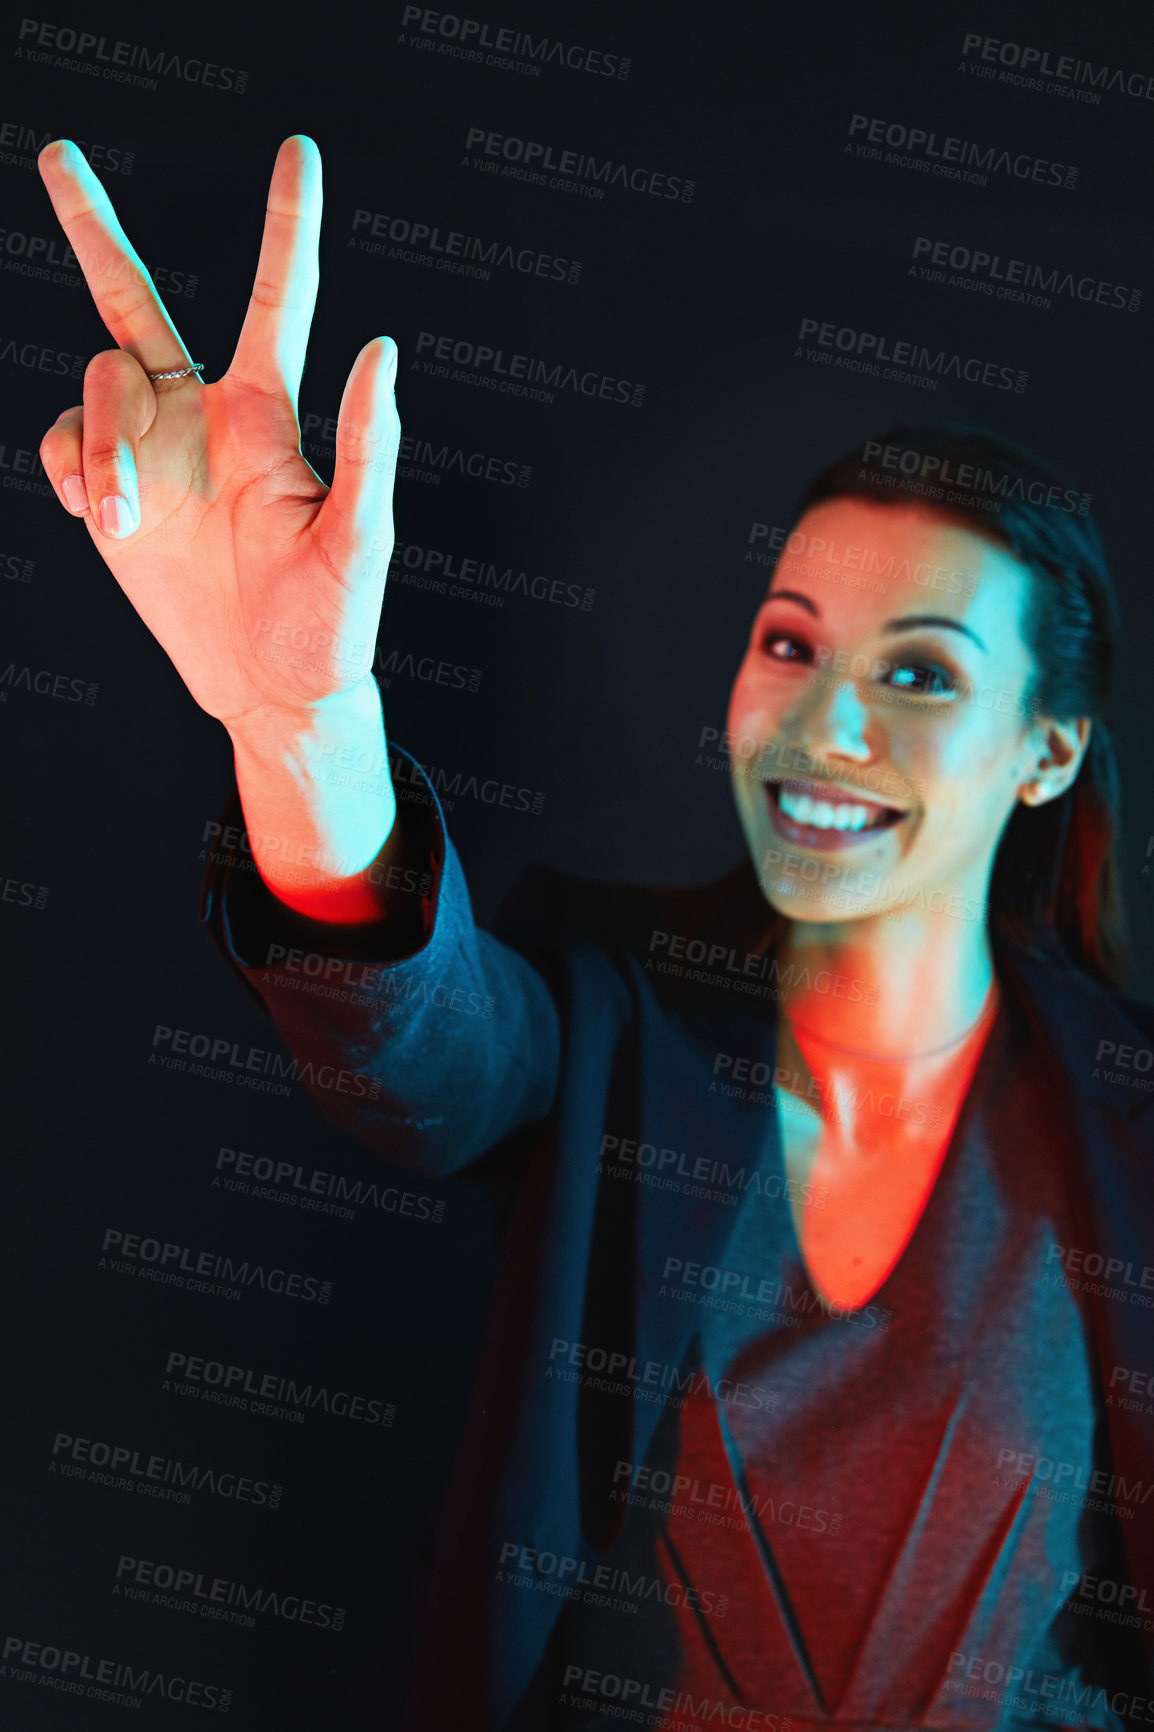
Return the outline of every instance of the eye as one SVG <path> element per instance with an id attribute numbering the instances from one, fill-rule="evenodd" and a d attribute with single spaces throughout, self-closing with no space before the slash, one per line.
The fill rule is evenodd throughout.
<path id="1" fill-rule="evenodd" d="M 890 672 L 888 683 L 903 693 L 933 697 L 955 697 L 959 688 L 955 675 L 948 670 L 932 663 L 913 661 L 896 665 Z"/>
<path id="2" fill-rule="evenodd" d="M 761 649 L 763 654 L 773 659 L 786 662 L 799 662 L 808 659 L 811 653 L 808 645 L 802 640 L 792 634 L 771 628 L 764 633 L 761 639 Z"/>

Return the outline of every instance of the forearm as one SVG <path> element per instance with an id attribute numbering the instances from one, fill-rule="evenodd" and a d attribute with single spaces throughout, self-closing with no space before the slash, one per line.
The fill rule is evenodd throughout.
<path id="1" fill-rule="evenodd" d="M 397 848 L 396 809 L 378 687 L 370 675 L 353 691 L 298 712 L 265 709 L 230 728 L 238 789 L 245 818 L 248 843 L 263 881 L 279 900 L 306 917 L 343 926 L 379 919 L 389 911 L 388 856 Z"/>
<path id="2" fill-rule="evenodd" d="M 200 917 L 224 957 L 274 1021 L 320 1111 L 401 1165 L 432 1174 L 457 1171 L 517 1130 L 546 1116 L 559 1083 L 561 1034 L 552 981 L 523 955 L 476 926 L 461 864 L 446 833 L 435 790 L 419 766 L 394 744 L 395 771 L 407 759 L 418 800 L 403 803 L 400 867 L 376 876 L 396 883 L 396 906 L 368 925 L 318 927 L 290 912 L 257 872 L 244 869 L 238 849 L 211 852 L 201 890 Z M 221 814 L 226 829 L 241 822 L 236 794 Z"/>

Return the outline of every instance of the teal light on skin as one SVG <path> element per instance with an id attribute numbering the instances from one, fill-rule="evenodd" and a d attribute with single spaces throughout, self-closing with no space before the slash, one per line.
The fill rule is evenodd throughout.
<path id="1" fill-rule="evenodd" d="M 870 1004 L 819 994 L 790 1001 L 790 1016 L 850 1049 L 898 1055 L 922 1053 L 955 1036 L 981 1014 L 993 976 L 985 910 L 996 849 L 1016 803 L 1040 804 L 1061 794 L 1076 776 L 1089 738 L 1089 721 L 1031 715 L 1028 697 L 1034 664 L 1021 628 L 1032 575 L 1007 550 L 962 522 L 927 508 L 844 498 L 825 502 L 807 514 L 781 556 L 733 685 L 728 714 L 734 795 L 746 841 L 767 902 L 789 921 L 782 957 L 808 969 L 871 982 Z M 854 839 L 778 823 L 767 780 L 785 777 L 818 794 L 823 784 L 899 811 L 897 820 Z M 803 552 L 819 543 L 869 548 L 869 586 Z M 926 589 L 911 576 L 929 567 L 961 576 L 939 590 Z M 904 626 L 909 618 L 942 622 Z"/>
<path id="2" fill-rule="evenodd" d="M 380 692 L 370 673 L 393 537 L 392 488 L 401 430 L 394 395 L 397 351 L 390 337 L 377 336 L 360 347 L 341 396 L 332 485 L 327 487 L 301 453 L 297 398 L 317 288 L 323 175 L 316 142 L 296 133 L 281 143 L 273 169 L 253 290 L 232 361 L 223 375 L 203 354 L 209 378 L 173 376 L 194 363 L 97 177 L 73 142 L 54 139 L 38 155 L 41 175 L 109 336 L 85 372 L 83 404 L 64 409 L 41 442 L 41 458 L 65 509 L 84 522 L 103 561 L 201 709 L 229 731 L 250 847 L 266 886 L 298 913 L 344 925 L 378 919 L 387 900 L 384 860 L 395 816 Z"/>

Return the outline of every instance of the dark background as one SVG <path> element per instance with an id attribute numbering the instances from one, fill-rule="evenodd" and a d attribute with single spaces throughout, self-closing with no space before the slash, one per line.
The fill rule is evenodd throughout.
<path id="1" fill-rule="evenodd" d="M 476 692 L 394 676 L 385 701 L 389 734 L 425 763 L 544 794 L 536 816 L 460 798 L 447 814 L 482 920 L 532 860 L 595 876 L 690 882 L 733 863 L 742 847 L 725 772 L 697 762 L 704 729 L 723 730 L 728 689 L 767 572 L 745 560 L 752 523 L 782 525 L 799 486 L 817 466 L 899 419 L 965 418 L 1024 441 L 1090 494 L 1115 568 L 1127 625 L 1116 709 L 1125 791 L 1124 872 L 1146 981 L 1154 981 L 1146 850 L 1154 819 L 1148 764 L 1154 688 L 1150 673 L 1154 103 L 1114 91 L 1087 105 L 962 72 L 962 37 L 974 31 L 1154 77 L 1154 23 L 1145 7 L 1083 8 L 616 5 L 473 0 L 454 15 L 630 59 L 627 78 L 546 64 L 537 78 L 416 48 L 401 5 L 247 20 L 238 6 L 179 12 L 103 5 L 49 22 L 247 72 L 243 93 L 168 72 L 153 90 L 92 77 L 55 52 L 31 62 L 15 9 L 3 22 L 0 423 L 0 663 L 97 686 L 91 703 L 0 686 L 5 794 L 0 917 L 6 972 L 4 1635 L 228 1688 L 237 1728 L 378 1728 L 396 1723 L 437 1506 L 465 1408 L 495 1257 L 495 1221 L 473 1188 L 408 1180 L 323 1121 L 300 1086 L 283 1099 L 148 1065 L 157 1024 L 281 1051 L 277 1036 L 215 954 L 195 919 L 206 837 L 232 783 L 229 740 L 197 707 L 29 456 L 58 412 L 81 399 L 83 362 L 109 343 L 83 285 L 21 275 L 22 236 L 64 243 L 34 163 L 36 147 L 61 134 L 99 147 L 98 171 L 206 379 L 228 367 L 252 282 L 270 168 L 282 137 L 302 130 L 321 147 L 326 195 L 320 289 L 300 416 L 335 417 L 345 375 L 364 341 L 388 331 L 401 348 L 397 396 L 406 436 L 531 467 L 525 488 L 442 472 L 439 484 L 401 474 L 396 502 L 397 540 L 595 591 L 588 609 L 510 594 L 499 608 L 389 580 L 381 643 L 481 672 Z M 334 1283 L 328 1305 L 248 1289 L 239 1304 L 163 1287 L 98 1266 L 109 1227 L 285 1267 Z M 1027 369 L 1024 395 L 944 380 L 933 393 L 804 362 L 794 353 L 806 316 Z M 1046 310 L 923 282 L 907 273 L 919 234 L 1142 289 L 1137 313 L 1057 297 Z M 563 393 L 546 405 L 430 377 L 410 366 L 423 329 L 645 384 L 640 408 Z M 161 1387 L 173 1350 L 396 1403 L 391 1428 L 310 1412 L 303 1425 L 213 1406 Z M 855 112 L 1077 166 L 1073 191 L 996 174 L 981 188 L 845 154 Z M 691 203 L 612 188 L 597 202 L 464 167 L 471 125 L 693 180 Z M 60 1432 L 281 1484 L 276 1511 L 201 1491 L 182 1507 L 49 1470 Z M 350 247 L 358 207 L 581 262 L 576 284 L 493 269 L 490 280 L 460 277 Z M 442 1219 L 361 1204 L 351 1221 L 212 1186 L 220 1146 L 435 1198 Z M 340 1632 L 268 1610 L 246 1629 L 112 1591 L 124 1555 L 347 1609 Z M 0 1667 L 0 1718 L 21 1728 L 192 1724 L 202 1711 L 149 1696 L 139 1713 L 24 1682 Z M 330 459 L 306 424 L 305 453 L 327 479 Z"/>

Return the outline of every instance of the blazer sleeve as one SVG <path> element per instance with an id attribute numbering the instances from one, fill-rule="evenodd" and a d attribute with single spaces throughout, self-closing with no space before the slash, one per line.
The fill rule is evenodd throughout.
<path id="1" fill-rule="evenodd" d="M 560 1075 L 560 1021 L 555 997 L 544 976 L 523 955 L 476 926 L 464 875 L 432 783 L 410 755 L 390 742 L 402 846 L 390 883 L 397 893 L 397 909 L 376 923 L 341 928 L 301 917 L 271 894 L 245 850 L 242 809 L 235 789 L 223 809 L 202 882 L 198 915 L 222 956 L 273 1021 L 296 1063 L 295 1069 L 321 1113 L 403 1167 L 438 1176 L 459 1170 L 512 1134 L 548 1117 Z"/>

